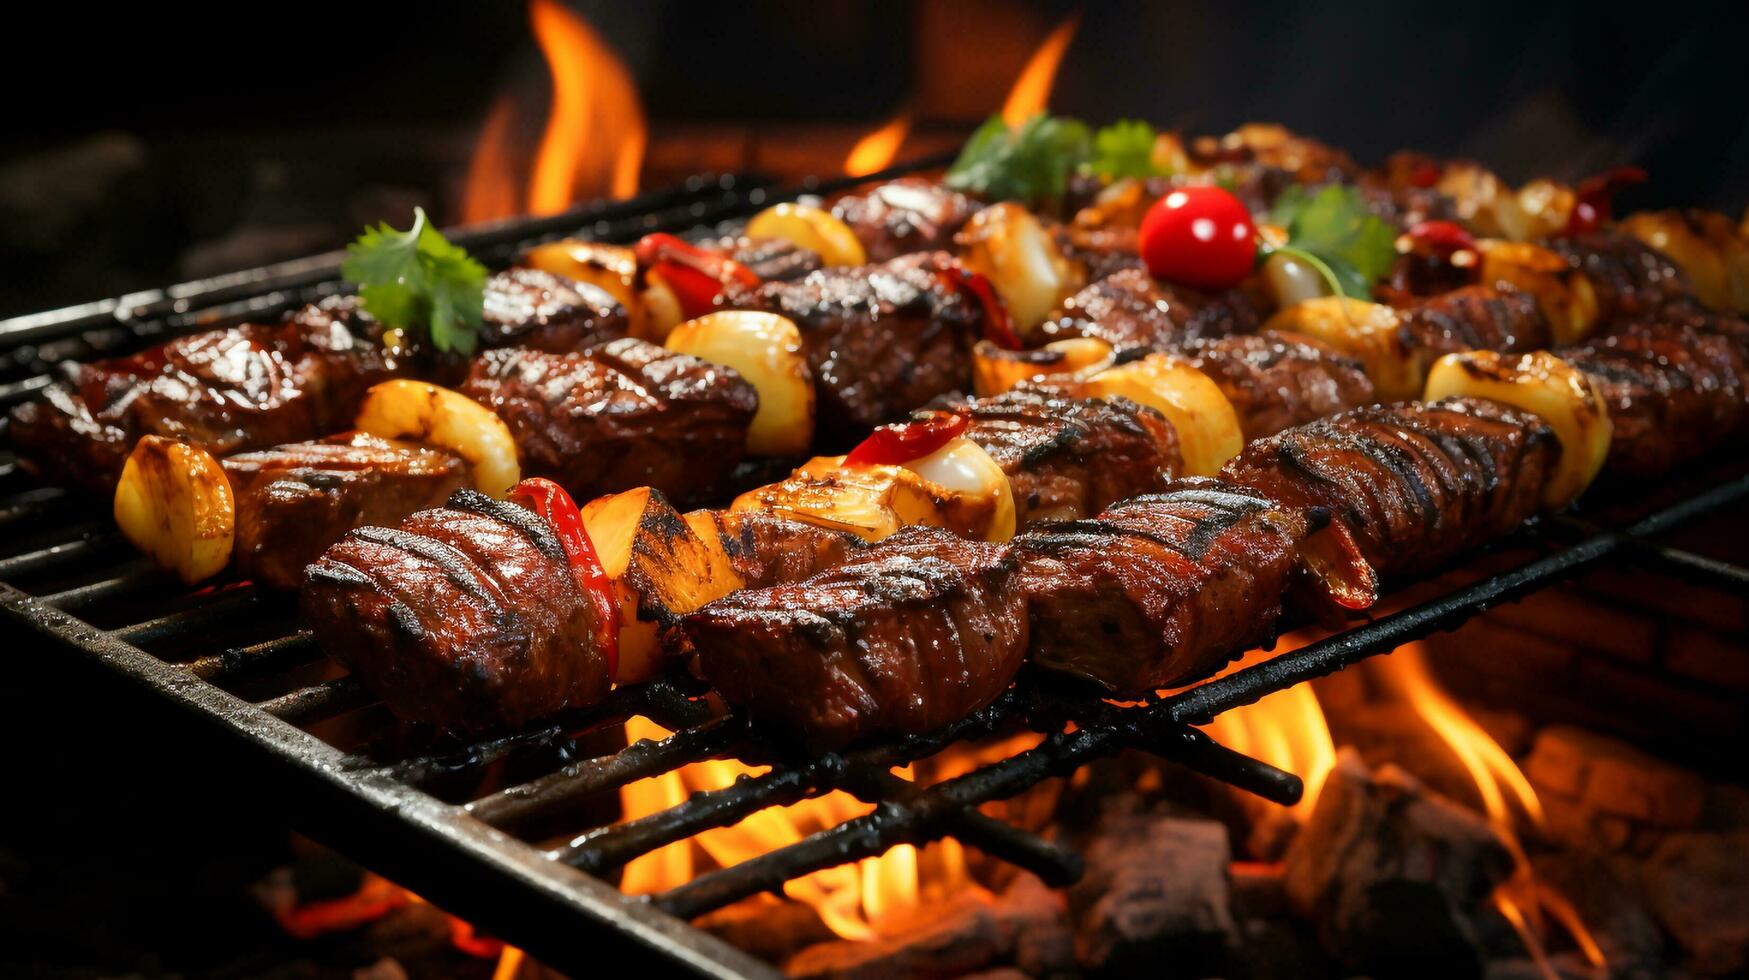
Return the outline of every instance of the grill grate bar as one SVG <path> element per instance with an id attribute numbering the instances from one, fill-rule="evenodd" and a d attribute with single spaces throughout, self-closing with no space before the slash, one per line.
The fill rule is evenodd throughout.
<path id="1" fill-rule="evenodd" d="M 216 681 L 243 672 L 262 672 L 299 665 L 314 659 L 321 654 L 310 631 L 299 632 L 247 646 L 232 648 L 188 662 L 182 666 L 195 676 L 208 681 Z"/>
<path id="2" fill-rule="evenodd" d="M 289 692 L 278 697 L 256 704 L 257 708 L 284 721 L 296 724 L 308 724 L 334 717 L 352 710 L 376 703 L 378 699 L 353 677 L 346 676 Z"/>
<path id="3" fill-rule="evenodd" d="M 65 611 L 71 611 L 96 601 L 119 598 L 153 585 L 161 585 L 164 581 L 163 574 L 148 562 L 142 559 L 129 562 L 123 566 L 126 571 L 106 579 L 40 597 L 39 601 Z"/>
<path id="4" fill-rule="evenodd" d="M 117 637 L 135 644 L 152 642 L 176 636 L 259 608 L 265 599 L 253 585 L 225 590 L 197 606 L 138 623 L 117 628 L 111 631 Z"/>
<path id="5" fill-rule="evenodd" d="M 111 527 L 93 523 L 76 527 L 74 539 L 16 556 L 0 559 L 0 579 L 20 578 L 60 566 L 73 564 L 101 554 L 115 546 L 120 540 Z"/>

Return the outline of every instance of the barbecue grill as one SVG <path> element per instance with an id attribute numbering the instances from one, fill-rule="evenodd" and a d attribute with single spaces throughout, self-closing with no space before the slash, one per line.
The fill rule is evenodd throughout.
<path id="1" fill-rule="evenodd" d="M 37 485 L 8 458 L 0 464 L 0 601 L 8 618 L 102 667 L 97 673 L 193 720 L 200 734 L 186 758 L 258 777 L 300 829 L 560 969 L 584 972 L 608 958 L 651 961 L 709 976 L 775 975 L 768 965 L 687 924 L 688 920 L 817 870 L 948 836 L 1063 885 L 1079 876 L 1080 859 L 1057 844 L 979 812 L 979 803 L 1005 799 L 1123 749 L 1140 749 L 1278 803 L 1293 804 L 1303 792 L 1299 777 L 1215 743 L 1195 727 L 1222 713 L 1437 631 L 1454 629 L 1474 614 L 1609 561 L 1649 563 L 1737 594 L 1749 591 L 1749 570 L 1660 545 L 1659 534 L 1749 497 L 1749 473 L 1742 467 L 1688 473 L 1653 501 L 1595 501 L 1583 517 L 1546 518 L 1505 544 L 1502 569 L 1293 651 L 1147 703 L 1118 706 L 1054 682 L 1023 680 L 994 705 L 940 732 L 806 759 L 709 710 L 689 683 L 673 678 L 616 690 L 605 702 L 531 731 L 407 752 L 397 746 L 381 710 L 344 730 L 326 724 L 375 703 L 350 677 L 323 678 L 326 661 L 285 600 L 240 581 L 188 594 L 131 553 L 105 515 L 60 490 Z M 0 403 L 10 405 L 42 389 L 55 362 L 118 353 L 180 333 L 275 316 L 340 290 L 338 252 L 0 323 Z M 567 235 L 625 242 L 652 231 L 691 232 L 745 216 L 776 200 L 842 189 L 849 180 L 782 189 L 757 177 L 697 177 L 679 188 L 545 218 L 514 220 L 450 235 L 488 265 L 501 266 L 526 247 Z M 603 878 L 642 854 L 754 813 L 839 789 L 874 805 L 873 812 L 743 863 L 707 872 L 660 895 L 628 898 Z M 627 783 L 711 758 L 734 758 L 770 771 L 637 819 L 590 829 L 590 805 Z M 1036 747 L 924 789 L 890 772 L 954 744 L 1023 726 L 1046 736 Z M 621 723 L 641 714 L 676 734 L 595 757 L 582 734 Z M 514 760 L 521 781 L 475 800 L 452 800 L 443 784 L 501 760 Z M 547 851 L 526 840 L 534 828 L 585 828 L 566 843 Z M 941 165 L 930 159 L 858 180 L 882 179 Z"/>

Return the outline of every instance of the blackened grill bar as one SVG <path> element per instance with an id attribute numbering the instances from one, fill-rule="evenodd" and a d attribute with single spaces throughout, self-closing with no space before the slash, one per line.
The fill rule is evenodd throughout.
<path id="1" fill-rule="evenodd" d="M 35 487 L 10 461 L 0 462 L 0 523 L 34 523 L 27 552 L 0 557 L 0 602 L 7 615 L 65 648 L 81 651 L 145 693 L 152 704 L 188 712 L 226 753 L 252 752 L 274 777 L 269 788 L 306 830 L 556 967 L 583 972 L 619 952 L 714 976 L 771 974 L 769 968 L 680 921 L 822 868 L 949 835 L 1059 883 L 1076 875 L 1076 855 L 975 810 L 1122 749 L 1139 748 L 1268 799 L 1288 804 L 1303 792 L 1298 777 L 1228 749 L 1192 727 L 1221 713 L 1460 623 L 1493 604 L 1517 598 L 1608 560 L 1676 567 L 1714 586 L 1742 592 L 1749 571 L 1648 540 L 1688 520 L 1749 499 L 1749 476 L 1727 479 L 1620 530 L 1550 518 L 1514 539 L 1547 549 L 1544 555 L 1417 605 L 1165 698 L 1122 710 L 1029 678 L 990 707 L 935 735 L 899 738 L 836 755 L 797 759 L 732 719 L 719 719 L 689 682 L 666 679 L 616 690 L 604 701 L 537 728 L 405 756 L 388 737 L 347 754 L 299 727 L 376 702 L 350 677 L 296 688 L 250 705 L 213 683 L 258 685 L 321 658 L 309 633 L 259 622 L 238 644 L 215 650 L 200 638 L 256 606 L 252 589 L 222 589 L 103 631 L 74 617 L 101 599 L 132 607 L 154 598 L 161 579 L 139 575 L 107 525 L 84 520 L 63 491 Z M 288 309 L 337 288 L 331 256 L 0 323 L 0 346 L 8 350 L 94 332 L 105 353 L 238 318 Z M 629 898 L 571 867 L 607 872 L 653 849 L 775 804 L 843 789 L 876 806 L 874 812 L 753 860 L 705 874 L 650 901 Z M 508 222 L 458 240 L 490 262 L 583 225 L 597 238 L 624 239 L 664 228 L 682 229 L 745 214 L 782 197 L 756 181 L 701 179 L 675 191 L 547 219 Z M 547 853 L 502 831 L 563 816 L 629 783 L 716 757 L 772 766 L 771 772 L 643 818 L 583 834 Z M 893 777 L 888 770 L 967 739 L 1024 726 L 1046 735 L 1037 748 L 923 788 Z M 428 786 L 512 758 L 553 758 L 545 773 L 463 806 L 440 801 Z M 577 762 L 584 734 L 645 715 L 675 734 Z M 0 354 L 0 402 L 14 401 L 40 386 L 33 350 L 28 362 Z M 215 748 L 191 741 L 184 749 L 193 762 L 216 757 Z M 43 584 L 35 599 L 11 584 L 13 580 Z M 828 192 L 861 179 L 800 188 Z"/>

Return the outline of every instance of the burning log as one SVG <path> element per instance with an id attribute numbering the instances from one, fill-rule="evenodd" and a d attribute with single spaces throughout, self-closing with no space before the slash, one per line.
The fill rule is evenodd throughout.
<path id="1" fill-rule="evenodd" d="M 1355 751 L 1342 749 L 1311 818 L 1290 847 L 1285 859 L 1285 888 L 1295 912 L 1315 922 L 1324 948 L 1352 968 L 1389 975 L 1412 972 L 1479 976 L 1484 968 L 1479 949 L 1477 911 L 1486 908 L 1493 890 L 1513 872 L 1513 859 L 1500 837 L 1482 817 L 1426 790 L 1414 777 L 1392 765 L 1370 773 Z"/>
<path id="2" fill-rule="evenodd" d="M 1086 851 L 1087 870 L 1082 880 L 1069 890 L 1069 900 L 1083 965 L 1092 971 L 1119 974 L 1157 972 L 1160 963 L 1173 963 L 1175 971 L 1194 976 L 1223 972 L 1230 937 L 1235 935 L 1228 870 L 1232 855 L 1226 826 L 1213 821 L 1176 818 L 1156 812 L 1129 813 L 1108 812 Z"/>

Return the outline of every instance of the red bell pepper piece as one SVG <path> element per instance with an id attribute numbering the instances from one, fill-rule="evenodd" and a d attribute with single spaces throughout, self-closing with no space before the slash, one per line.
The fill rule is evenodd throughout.
<path id="1" fill-rule="evenodd" d="M 578 507 L 566 491 L 551 480 L 536 477 L 522 480 L 510 490 L 509 499 L 538 514 L 551 526 L 564 551 L 576 583 L 596 608 L 598 628 L 595 644 L 607 663 L 610 681 L 617 679 L 620 610 L 613 586 L 583 525 Z"/>
<path id="2" fill-rule="evenodd" d="M 644 236 L 633 248 L 639 263 L 659 276 L 674 292 L 686 317 L 692 318 L 709 313 L 726 286 L 732 283 L 748 288 L 757 287 L 762 281 L 751 269 L 721 253 L 689 243 L 671 234 L 655 233 Z"/>
<path id="3" fill-rule="evenodd" d="M 1447 255 L 1457 251 L 1476 248 L 1476 240 L 1468 230 L 1453 222 L 1441 220 L 1429 220 L 1420 222 L 1410 228 L 1406 234 L 1412 243 L 1423 245 L 1436 254 Z"/>
<path id="4" fill-rule="evenodd" d="M 947 411 L 934 411 L 925 416 L 901 423 L 879 426 L 846 456 L 844 466 L 881 465 L 899 465 L 935 452 L 963 433 L 969 423 L 965 415 Z"/>
<path id="5" fill-rule="evenodd" d="M 1018 350 L 1024 346 L 1015 329 L 1012 321 L 988 278 L 955 262 L 948 265 L 941 273 L 951 287 L 970 294 L 979 304 L 984 314 L 984 337 L 1003 349 Z"/>
<path id="6" fill-rule="evenodd" d="M 1637 166 L 1627 165 L 1615 167 L 1585 179 L 1575 188 L 1576 200 L 1566 228 L 1566 235 L 1584 234 L 1597 230 L 1611 219 L 1614 196 L 1624 188 L 1646 182 L 1649 178 L 1648 172 Z"/>

